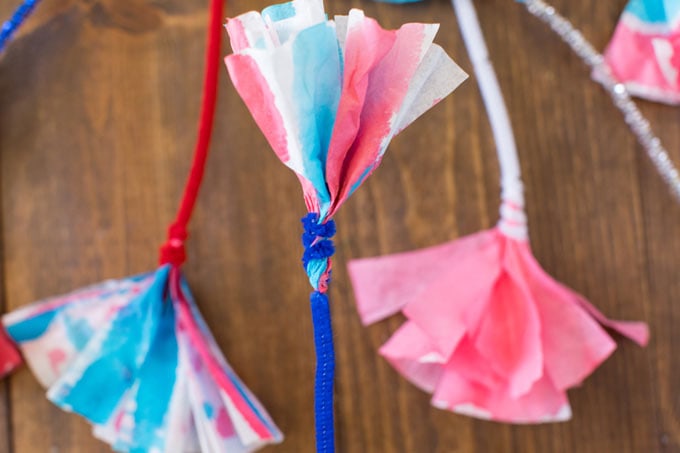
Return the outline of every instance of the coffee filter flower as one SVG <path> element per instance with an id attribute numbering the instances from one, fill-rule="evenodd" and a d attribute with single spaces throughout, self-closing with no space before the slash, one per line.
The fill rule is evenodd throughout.
<path id="1" fill-rule="evenodd" d="M 566 420 L 572 415 L 565 391 L 582 383 L 617 347 L 604 328 L 609 328 L 643 345 L 649 340 L 645 323 L 610 321 L 581 296 L 552 279 L 539 265 L 530 249 L 519 160 L 510 123 L 500 89 L 491 65 L 471 0 L 453 0 L 457 16 L 490 118 L 501 169 L 501 197 L 500 220 L 496 227 L 440 245 L 416 251 L 350 261 L 349 269 L 359 313 L 365 325 L 376 322 L 401 311 L 407 320 L 380 349 L 380 353 L 408 380 L 432 395 L 432 404 L 440 408 L 475 417 L 513 423 L 535 423 Z"/>

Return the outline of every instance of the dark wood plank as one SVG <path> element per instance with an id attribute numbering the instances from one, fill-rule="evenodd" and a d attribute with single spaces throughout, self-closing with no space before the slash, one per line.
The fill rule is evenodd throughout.
<path id="1" fill-rule="evenodd" d="M 367 329 L 359 324 L 344 264 L 352 258 L 406 250 L 440 243 L 493 225 L 498 215 L 497 167 L 490 129 L 473 79 L 396 139 L 381 167 L 338 216 L 338 250 L 331 293 L 338 355 L 338 452 L 419 453 L 680 452 L 676 382 L 680 377 L 674 356 L 680 337 L 673 331 L 680 289 L 676 273 L 680 211 L 602 90 L 592 82 L 580 61 L 551 33 L 513 1 L 476 2 L 516 131 L 524 170 L 533 250 L 548 272 L 582 293 L 611 317 L 649 320 L 654 340 L 645 351 L 626 342 L 583 386 L 570 392 L 575 420 L 563 424 L 517 427 L 479 421 L 430 408 L 427 396 L 404 381 L 375 352 L 402 321 L 396 318 Z M 9 309 L 89 283 L 153 269 L 167 221 L 172 218 L 189 163 L 199 106 L 206 2 L 169 0 L 163 2 L 46 0 L 31 24 L 0 61 L 0 115 L 1 185 L 6 303 Z M 307 283 L 300 267 L 299 221 L 305 210 L 296 179 L 277 161 L 223 72 L 213 152 L 191 232 L 187 276 L 197 301 L 233 367 L 267 407 L 287 437 L 285 443 L 265 451 L 313 452 L 312 378 L 314 366 Z M 17 453 L 52 451 L 84 452 L 105 451 L 82 420 L 53 408 L 26 369 L 10 379 L 12 445 Z M 441 21 L 439 41 L 467 70 L 471 69 L 448 0 L 398 6 L 361 1 L 338 0 L 327 5 L 332 15 L 358 6 L 390 28 L 406 21 Z M 554 4 L 579 26 L 598 48 L 604 47 L 625 2 L 579 2 L 556 0 Z M 647 103 L 645 111 L 679 162 L 680 134 L 677 110 Z M 265 0 L 235 0 L 228 4 L 229 15 L 265 6 Z M 0 440 L 8 420 L 0 388 Z"/>
<path id="2" fill-rule="evenodd" d="M 172 216 L 190 153 L 198 111 L 201 71 L 188 71 L 168 62 L 181 57 L 183 66 L 201 68 L 206 14 L 202 6 L 177 12 L 136 2 L 121 3 L 127 10 L 118 12 L 110 1 L 73 4 L 14 44 L 3 61 L 0 90 L 3 94 L 1 134 L 4 226 L 8 308 L 12 308 L 104 279 L 150 270 L 156 265 L 157 245 L 163 240 L 166 220 Z M 13 443 L 17 452 L 42 451 L 92 452 L 106 449 L 94 438 L 88 425 L 77 416 L 65 414 L 45 400 L 44 392 L 26 370 L 11 380 Z M 175 105 L 177 115 L 168 118 L 167 104 Z M 119 12 L 128 22 L 120 23 Z"/>
<path id="3" fill-rule="evenodd" d="M 653 340 L 646 357 L 649 368 L 649 378 L 654 388 L 654 414 L 656 422 L 656 435 L 659 440 L 659 451 L 668 452 L 680 451 L 680 433 L 678 397 L 678 380 L 680 373 L 674 352 L 678 346 L 677 324 L 680 314 L 677 307 L 677 301 L 680 297 L 680 282 L 677 275 L 677 258 L 680 254 L 680 238 L 678 234 L 680 211 L 651 166 L 640 150 L 638 154 L 640 186 L 640 196 L 643 201 L 643 219 L 645 230 L 643 257 L 647 265 L 649 301 L 646 308 L 653 334 Z M 678 110 L 646 104 L 643 110 L 663 141 L 675 162 L 680 161 L 680 135 Z"/>
<path id="4" fill-rule="evenodd" d="M 0 453 L 10 453 L 12 439 L 10 427 L 9 384 L 9 380 L 0 382 Z M 6 312 L 4 292 L 4 277 L 0 283 L 0 313 Z M 5 18 L 11 14 L 13 5 L 2 3 L 0 6 L 0 17 Z M 0 163 L 2 157 L 0 154 Z M 0 242 L 0 251 L 2 246 Z M 3 214 L 0 211 L 0 216 Z M 0 275 L 2 275 L 1 270 Z"/>

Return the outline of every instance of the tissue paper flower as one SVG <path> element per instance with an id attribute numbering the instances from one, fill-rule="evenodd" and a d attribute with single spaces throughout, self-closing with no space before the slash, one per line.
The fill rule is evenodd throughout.
<path id="1" fill-rule="evenodd" d="M 440 47 L 432 44 L 438 25 L 407 24 L 395 31 L 385 30 L 359 10 L 351 10 L 348 16 L 336 16 L 334 20 L 328 20 L 321 0 L 295 0 L 289 3 L 271 6 L 260 13 L 250 12 L 228 21 L 226 25 L 234 53 L 226 57 L 225 62 L 235 87 L 279 159 L 296 173 L 301 183 L 309 215 L 303 219 L 304 266 L 314 291 L 311 297 L 317 355 L 316 405 L 317 452 L 333 452 L 333 391 L 334 357 L 329 305 L 326 294 L 330 277 L 330 258 L 334 250 L 331 238 L 335 232 L 332 217 L 347 199 L 378 166 L 392 138 L 459 85 L 466 76 Z"/>
<path id="2" fill-rule="evenodd" d="M 321 0 L 297 0 L 287 4 L 271 6 L 261 13 L 251 12 L 228 21 L 227 26 L 234 53 L 225 59 L 233 83 L 278 157 L 300 177 L 309 212 L 319 213 L 321 221 L 332 217 L 340 206 L 361 184 L 379 164 L 392 137 L 456 88 L 466 76 L 433 40 L 438 28 L 436 24 L 406 24 L 396 31 L 383 30 L 374 19 L 365 17 L 361 10 L 351 10 L 348 16 L 336 16 L 335 21 L 327 21 Z"/>
<path id="3" fill-rule="evenodd" d="M 631 0 L 622 15 L 612 39 L 605 52 L 605 59 L 613 74 L 617 79 L 624 83 L 632 94 L 649 99 L 670 104 L 680 104 L 680 2 L 676 0 Z"/>
<path id="4" fill-rule="evenodd" d="M 480 418 L 515 423 L 534 423 L 569 419 L 571 413 L 566 394 L 567 389 L 580 383 L 617 347 L 599 323 L 644 345 L 649 333 L 645 324 L 610 321 L 579 295 L 558 283 L 545 273 L 533 256 L 529 246 L 520 164 L 511 125 L 495 73 L 489 60 L 482 32 L 471 0 L 453 0 L 458 21 L 490 119 L 501 170 L 501 219 L 495 228 L 424 250 L 349 262 L 349 269 L 359 313 L 364 324 L 376 322 L 401 311 L 408 320 L 379 351 L 403 375 L 420 388 L 432 394 L 432 403 L 437 407 Z"/>
<path id="5" fill-rule="evenodd" d="M 349 268 L 362 321 L 366 324 L 376 322 L 401 310 L 408 320 L 380 350 L 381 354 L 410 381 L 433 395 L 432 401 L 435 406 L 471 416 L 515 423 L 530 423 L 570 419 L 571 414 L 565 390 L 577 385 L 614 351 L 616 345 L 597 322 L 644 345 L 648 336 L 645 324 L 610 321 L 579 295 L 555 281 L 544 272 L 531 253 L 528 241 L 513 238 L 498 227 L 445 244 L 418 251 L 353 261 Z"/>
<path id="6" fill-rule="evenodd" d="M 223 357 L 184 284 L 169 275 L 180 271 L 167 264 L 154 273 L 107 282 L 66 295 L 29 306 L 5 316 L 3 322 L 9 335 L 22 351 L 28 364 L 41 384 L 48 389 L 48 398 L 62 409 L 80 414 L 93 424 L 95 435 L 119 451 L 191 452 L 250 452 L 268 443 L 281 441 L 281 435 L 262 407 L 236 376 Z"/>

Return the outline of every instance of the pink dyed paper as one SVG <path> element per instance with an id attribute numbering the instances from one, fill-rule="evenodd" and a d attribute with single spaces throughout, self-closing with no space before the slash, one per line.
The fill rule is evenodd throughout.
<path id="1" fill-rule="evenodd" d="M 1 378 L 11 373 L 11 372 L 22 364 L 22 359 L 19 353 L 13 343 L 8 337 L 1 325 L 0 326 L 0 378 Z"/>
<path id="2" fill-rule="evenodd" d="M 580 384 L 617 346 L 600 324 L 612 329 L 642 345 L 648 342 L 648 331 L 645 323 L 610 321 L 581 296 L 553 280 L 537 263 L 526 240 L 509 237 L 497 227 L 449 243 L 419 251 L 353 261 L 349 268 L 362 321 L 366 324 L 376 322 L 401 310 L 408 320 L 379 351 L 402 374 L 420 388 L 433 394 L 432 403 L 438 407 L 481 418 L 516 423 L 530 423 L 565 420 L 572 416 L 565 390 Z"/>
<path id="3" fill-rule="evenodd" d="M 604 54 L 607 65 L 616 79 L 625 84 L 629 91 L 634 95 L 656 101 L 674 105 L 680 104 L 680 3 L 676 0 L 630 0 L 620 19 L 614 34 Z M 600 79 L 601 75 L 597 70 L 593 76 Z"/>

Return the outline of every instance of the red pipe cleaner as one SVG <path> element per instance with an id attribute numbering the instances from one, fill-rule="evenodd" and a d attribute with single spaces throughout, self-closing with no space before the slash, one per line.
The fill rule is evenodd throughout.
<path id="1" fill-rule="evenodd" d="M 160 264 L 171 264 L 175 266 L 180 266 L 185 262 L 186 258 L 184 243 L 188 236 L 187 229 L 196 201 L 204 174 L 214 122 L 214 116 L 216 108 L 218 73 L 221 58 L 220 51 L 223 9 L 223 0 L 211 0 L 210 11 L 210 18 L 205 65 L 202 106 L 193 160 L 184 191 L 175 220 L 168 228 L 168 240 L 160 247 Z"/>

